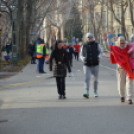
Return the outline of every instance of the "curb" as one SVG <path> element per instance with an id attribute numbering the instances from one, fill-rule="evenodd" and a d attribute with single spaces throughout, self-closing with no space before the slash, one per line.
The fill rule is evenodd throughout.
<path id="1" fill-rule="evenodd" d="M 10 76 L 15 75 L 19 72 L 0 72 L 0 76 Z"/>

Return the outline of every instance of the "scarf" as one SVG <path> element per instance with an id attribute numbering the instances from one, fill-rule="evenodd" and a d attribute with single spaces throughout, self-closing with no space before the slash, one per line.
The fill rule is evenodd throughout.
<path id="1" fill-rule="evenodd" d="M 130 79 L 134 79 L 134 77 L 132 69 L 129 62 L 129 56 L 128 52 L 129 48 L 129 45 L 126 46 L 126 48 L 122 49 L 119 47 L 115 45 L 113 46 L 114 45 L 110 45 L 110 47 L 112 51 L 112 53 L 110 53 L 110 59 L 112 64 L 118 64 L 127 72 L 128 76 Z"/>

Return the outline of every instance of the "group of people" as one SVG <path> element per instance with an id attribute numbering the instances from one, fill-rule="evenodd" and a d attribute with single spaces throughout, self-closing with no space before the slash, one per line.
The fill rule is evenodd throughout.
<path id="1" fill-rule="evenodd" d="M 119 37 L 115 45 L 111 45 L 107 42 L 108 38 L 107 34 L 104 34 L 103 37 L 106 48 L 110 53 L 110 59 L 112 64 L 117 64 L 117 70 L 118 84 L 118 88 L 120 96 L 120 102 L 125 102 L 125 87 L 126 85 L 127 95 L 127 103 L 129 104 L 133 104 L 132 99 L 133 95 L 133 91 L 134 67 L 134 35 L 131 36 L 130 42 L 131 43 L 127 44 L 124 37 L 123 36 Z M 83 70 L 84 68 L 85 82 L 85 92 L 82 97 L 89 98 L 89 92 L 91 73 L 94 77 L 94 96 L 98 98 L 98 82 L 99 66 L 100 60 L 102 56 L 103 53 L 100 45 L 95 41 L 92 33 L 87 33 L 85 43 L 82 45 L 80 53 L 80 57 L 83 62 L 84 65 Z M 65 89 L 65 85 L 66 69 L 67 66 L 69 73 L 71 73 L 71 68 L 70 66 L 68 53 L 64 48 L 62 45 L 62 41 L 61 40 L 57 40 L 55 44 L 55 48 L 52 52 L 50 58 L 50 65 L 49 67 L 50 71 L 57 72 L 53 74 L 56 78 L 57 87 L 59 96 L 59 99 L 64 99 L 66 98 Z M 55 59 L 55 64 L 53 64 L 53 59 Z"/>
<path id="2" fill-rule="evenodd" d="M 69 60 L 70 66 L 73 66 L 73 54 L 75 58 L 78 62 L 79 58 L 79 55 L 81 46 L 77 41 L 75 45 L 69 44 L 70 45 L 65 45 L 64 43 L 63 48 L 64 49 L 67 51 Z"/>
<path id="3" fill-rule="evenodd" d="M 95 97 L 98 97 L 97 91 L 98 87 L 98 79 L 99 65 L 99 61 L 102 55 L 102 51 L 100 45 L 96 42 L 95 42 L 93 38 L 93 34 L 89 33 L 87 33 L 86 38 L 87 36 L 87 41 L 82 45 L 80 53 L 80 57 L 82 60 L 84 64 L 85 83 L 85 90 L 86 90 L 84 95 L 83 96 L 87 98 L 89 98 L 89 88 L 90 84 L 89 83 L 90 79 L 90 75 L 93 74 L 95 78 L 94 85 L 94 93 Z M 70 72 L 71 74 L 71 70 L 69 61 L 69 57 L 68 55 L 69 51 L 65 49 L 65 46 L 62 46 L 62 42 L 63 41 L 60 40 L 56 41 L 55 48 L 52 52 L 50 58 L 50 65 L 49 67 L 51 72 L 52 70 L 57 73 L 54 73 L 54 75 L 56 78 L 57 87 L 59 96 L 59 99 L 63 98 L 64 99 L 66 98 L 65 93 L 65 85 L 66 69 L 62 68 L 66 66 L 68 67 L 69 74 Z M 79 57 L 79 51 L 80 45 L 79 47 L 77 43 L 76 45 L 77 47 L 74 46 L 74 47 L 76 51 L 76 57 Z M 55 62 L 56 66 L 55 68 L 55 64 L 53 68 L 53 59 L 55 59 Z M 71 47 L 70 44 L 69 46 Z M 63 74 L 65 75 L 60 75 Z M 78 61 L 78 58 L 77 59 Z"/>

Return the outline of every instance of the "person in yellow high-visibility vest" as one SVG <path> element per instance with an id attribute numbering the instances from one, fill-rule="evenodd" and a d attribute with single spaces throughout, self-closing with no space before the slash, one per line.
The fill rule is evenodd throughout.
<path id="1" fill-rule="evenodd" d="M 44 42 L 44 40 L 42 40 L 41 39 L 40 44 L 37 45 L 36 49 L 36 53 L 37 55 L 36 56 L 39 62 L 39 73 L 47 73 L 45 72 L 44 71 L 44 63 L 46 55 L 46 48 Z"/>
<path id="2" fill-rule="evenodd" d="M 49 51 L 46 45 L 45 44 L 46 48 L 46 55 L 45 59 L 48 60 L 49 60 Z"/>

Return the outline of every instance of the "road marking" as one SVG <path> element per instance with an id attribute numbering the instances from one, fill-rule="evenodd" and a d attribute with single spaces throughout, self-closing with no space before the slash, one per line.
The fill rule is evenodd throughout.
<path id="1" fill-rule="evenodd" d="M 104 68 L 114 71 L 116 71 L 116 69 L 113 69 L 107 66 L 105 66 L 101 64 L 99 65 L 102 66 Z"/>
<path id="2" fill-rule="evenodd" d="M 28 82 L 20 83 L 12 84 L 1 87 L 0 86 L 0 90 L 9 88 L 19 86 L 28 84 L 37 82 L 39 81 L 30 81 Z"/>

